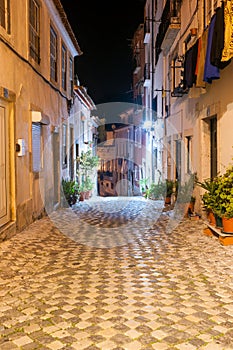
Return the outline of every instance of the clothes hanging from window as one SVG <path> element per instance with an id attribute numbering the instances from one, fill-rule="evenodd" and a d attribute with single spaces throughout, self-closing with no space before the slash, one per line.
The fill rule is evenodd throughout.
<path id="1" fill-rule="evenodd" d="M 204 75 L 203 80 L 208 83 L 211 84 L 213 79 L 219 79 L 220 77 L 220 72 L 218 67 L 212 65 L 210 61 L 210 55 L 212 43 L 214 26 L 215 26 L 216 16 L 216 12 L 212 17 L 210 23 L 208 33 L 207 45 L 204 70 Z"/>
<path id="2" fill-rule="evenodd" d="M 231 61 L 230 59 L 223 62 L 221 60 L 224 47 L 224 35 L 225 31 L 224 14 L 224 4 L 222 1 L 222 5 L 216 9 L 216 18 L 214 27 L 213 32 L 212 42 L 210 56 L 210 60 L 211 64 L 221 69 L 225 68 Z"/>
<path id="3" fill-rule="evenodd" d="M 203 80 L 204 75 L 204 71 L 206 52 L 207 45 L 208 31 L 208 27 L 203 33 L 199 39 L 197 59 L 195 73 L 197 77 L 196 78 L 196 87 L 206 88 L 206 84 Z"/>
<path id="4" fill-rule="evenodd" d="M 227 61 L 233 57 L 233 0 L 229 0 L 225 2 L 224 3 L 224 23 L 225 27 L 224 36 L 224 46 L 222 54 L 222 58 L 221 61 L 223 62 Z"/>
<path id="5" fill-rule="evenodd" d="M 196 77 L 195 73 L 197 57 L 198 49 L 198 39 L 193 46 L 185 53 L 184 70 L 184 84 L 185 88 L 191 88 L 196 81 Z"/>

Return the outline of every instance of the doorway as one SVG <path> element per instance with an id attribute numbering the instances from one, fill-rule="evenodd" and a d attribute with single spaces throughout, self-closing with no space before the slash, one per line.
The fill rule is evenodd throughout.
<path id="1" fill-rule="evenodd" d="M 1 102 L 0 109 L 0 227 L 10 221 L 10 200 L 9 179 L 9 157 L 8 126 L 8 118 L 6 105 Z"/>

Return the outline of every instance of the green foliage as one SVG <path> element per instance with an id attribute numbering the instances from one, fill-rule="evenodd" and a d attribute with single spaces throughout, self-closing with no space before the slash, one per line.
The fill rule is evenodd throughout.
<path id="1" fill-rule="evenodd" d="M 76 203 L 78 197 L 79 191 L 79 187 L 77 183 L 75 181 L 67 179 L 62 179 L 62 187 L 65 198 L 70 206 Z"/>
<path id="2" fill-rule="evenodd" d="M 166 184 L 161 182 L 159 183 L 152 183 L 150 186 L 146 191 L 146 197 L 150 199 L 156 200 L 157 199 L 163 199 L 165 197 L 166 193 Z"/>
<path id="3" fill-rule="evenodd" d="M 85 192 L 93 189 L 94 185 L 93 180 L 92 182 L 91 178 L 96 167 L 98 166 L 99 162 L 99 157 L 97 156 L 92 155 L 92 151 L 91 149 L 86 152 L 82 151 L 80 157 L 77 158 L 77 160 L 79 168 L 78 172 L 79 178 L 79 184 L 80 192 Z"/>
<path id="4" fill-rule="evenodd" d="M 210 209 L 219 216 L 224 216 L 228 218 L 233 218 L 233 167 L 232 165 L 227 168 L 225 173 L 216 177 L 212 179 L 207 179 L 202 182 L 198 182 L 197 184 L 207 191 L 202 196 L 203 205 L 206 209 Z"/>
<path id="5" fill-rule="evenodd" d="M 149 188 L 148 187 L 149 178 L 143 178 L 145 179 L 141 179 L 140 178 L 139 183 L 141 186 L 142 192 L 147 192 L 145 191 Z"/>
<path id="6" fill-rule="evenodd" d="M 219 203 L 221 206 L 221 216 L 224 216 L 228 218 L 233 218 L 233 166 L 229 166 L 224 174 L 218 177 L 219 185 L 217 192 Z"/>
<path id="7" fill-rule="evenodd" d="M 98 166 L 99 162 L 99 157 L 97 156 L 92 155 L 92 150 L 88 150 L 87 152 L 83 152 L 82 150 L 80 157 L 77 158 L 78 163 L 81 171 L 88 172 L 92 171 L 94 168 Z"/>
<path id="8" fill-rule="evenodd" d="M 171 195 L 173 194 L 173 190 L 174 188 L 176 193 L 177 188 L 177 182 L 175 181 L 166 179 L 165 185 L 166 187 L 166 197 L 171 197 Z"/>
<path id="9" fill-rule="evenodd" d="M 206 191 L 203 195 L 202 200 L 203 204 L 206 209 L 207 210 L 211 210 L 217 214 L 221 214 L 222 208 L 221 204 L 219 201 L 219 190 L 218 192 L 220 182 L 219 181 L 220 177 L 217 177 L 213 178 L 209 178 L 204 180 L 203 182 L 198 181 L 195 183 Z"/>

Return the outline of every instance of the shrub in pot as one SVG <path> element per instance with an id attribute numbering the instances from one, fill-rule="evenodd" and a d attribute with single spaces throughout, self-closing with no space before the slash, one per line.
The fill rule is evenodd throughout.
<path id="1" fill-rule="evenodd" d="M 67 202 L 69 206 L 70 206 L 74 205 L 77 201 L 79 193 L 79 190 L 78 185 L 75 181 L 67 179 L 62 179 L 62 188 L 65 199 Z"/>

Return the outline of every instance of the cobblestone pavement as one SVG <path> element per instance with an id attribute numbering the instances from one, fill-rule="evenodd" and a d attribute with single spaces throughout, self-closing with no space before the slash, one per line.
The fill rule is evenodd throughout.
<path id="1" fill-rule="evenodd" d="M 204 349 L 208 350 L 233 349 L 233 246 L 222 246 L 216 237 L 208 237 L 203 234 L 204 222 L 185 219 L 171 231 L 166 229 L 171 220 L 172 212 L 161 212 L 158 206 L 153 227 L 142 230 L 133 229 L 136 233 L 129 239 L 114 241 L 111 245 L 109 239 L 105 248 L 98 244 L 94 247 L 93 240 L 80 242 L 81 236 L 77 239 L 59 231 L 57 227 L 63 222 L 64 227 L 73 225 L 69 209 L 59 211 L 59 219 L 58 226 L 54 218 L 46 217 L 32 224 L 25 230 L 7 241 L 0 243 L 0 349 L 40 349 L 139 350 L 164 349 L 183 350 Z M 106 225 L 109 230 L 104 233 L 111 235 L 109 224 L 110 216 L 103 211 L 102 216 L 96 208 L 88 209 L 84 204 L 76 206 L 71 214 L 76 211 L 75 232 L 83 231 L 85 224 L 85 217 L 90 227 L 96 226 L 96 231 L 89 230 L 90 236 L 97 235 Z M 123 215 L 118 201 L 120 215 L 118 232 L 124 237 L 124 225 L 128 220 L 132 222 L 143 210 L 143 204 L 132 202 L 134 210 L 127 205 Z M 113 226 L 117 229 L 117 215 L 114 214 Z M 108 214 L 111 210 L 112 202 L 107 202 Z"/>

